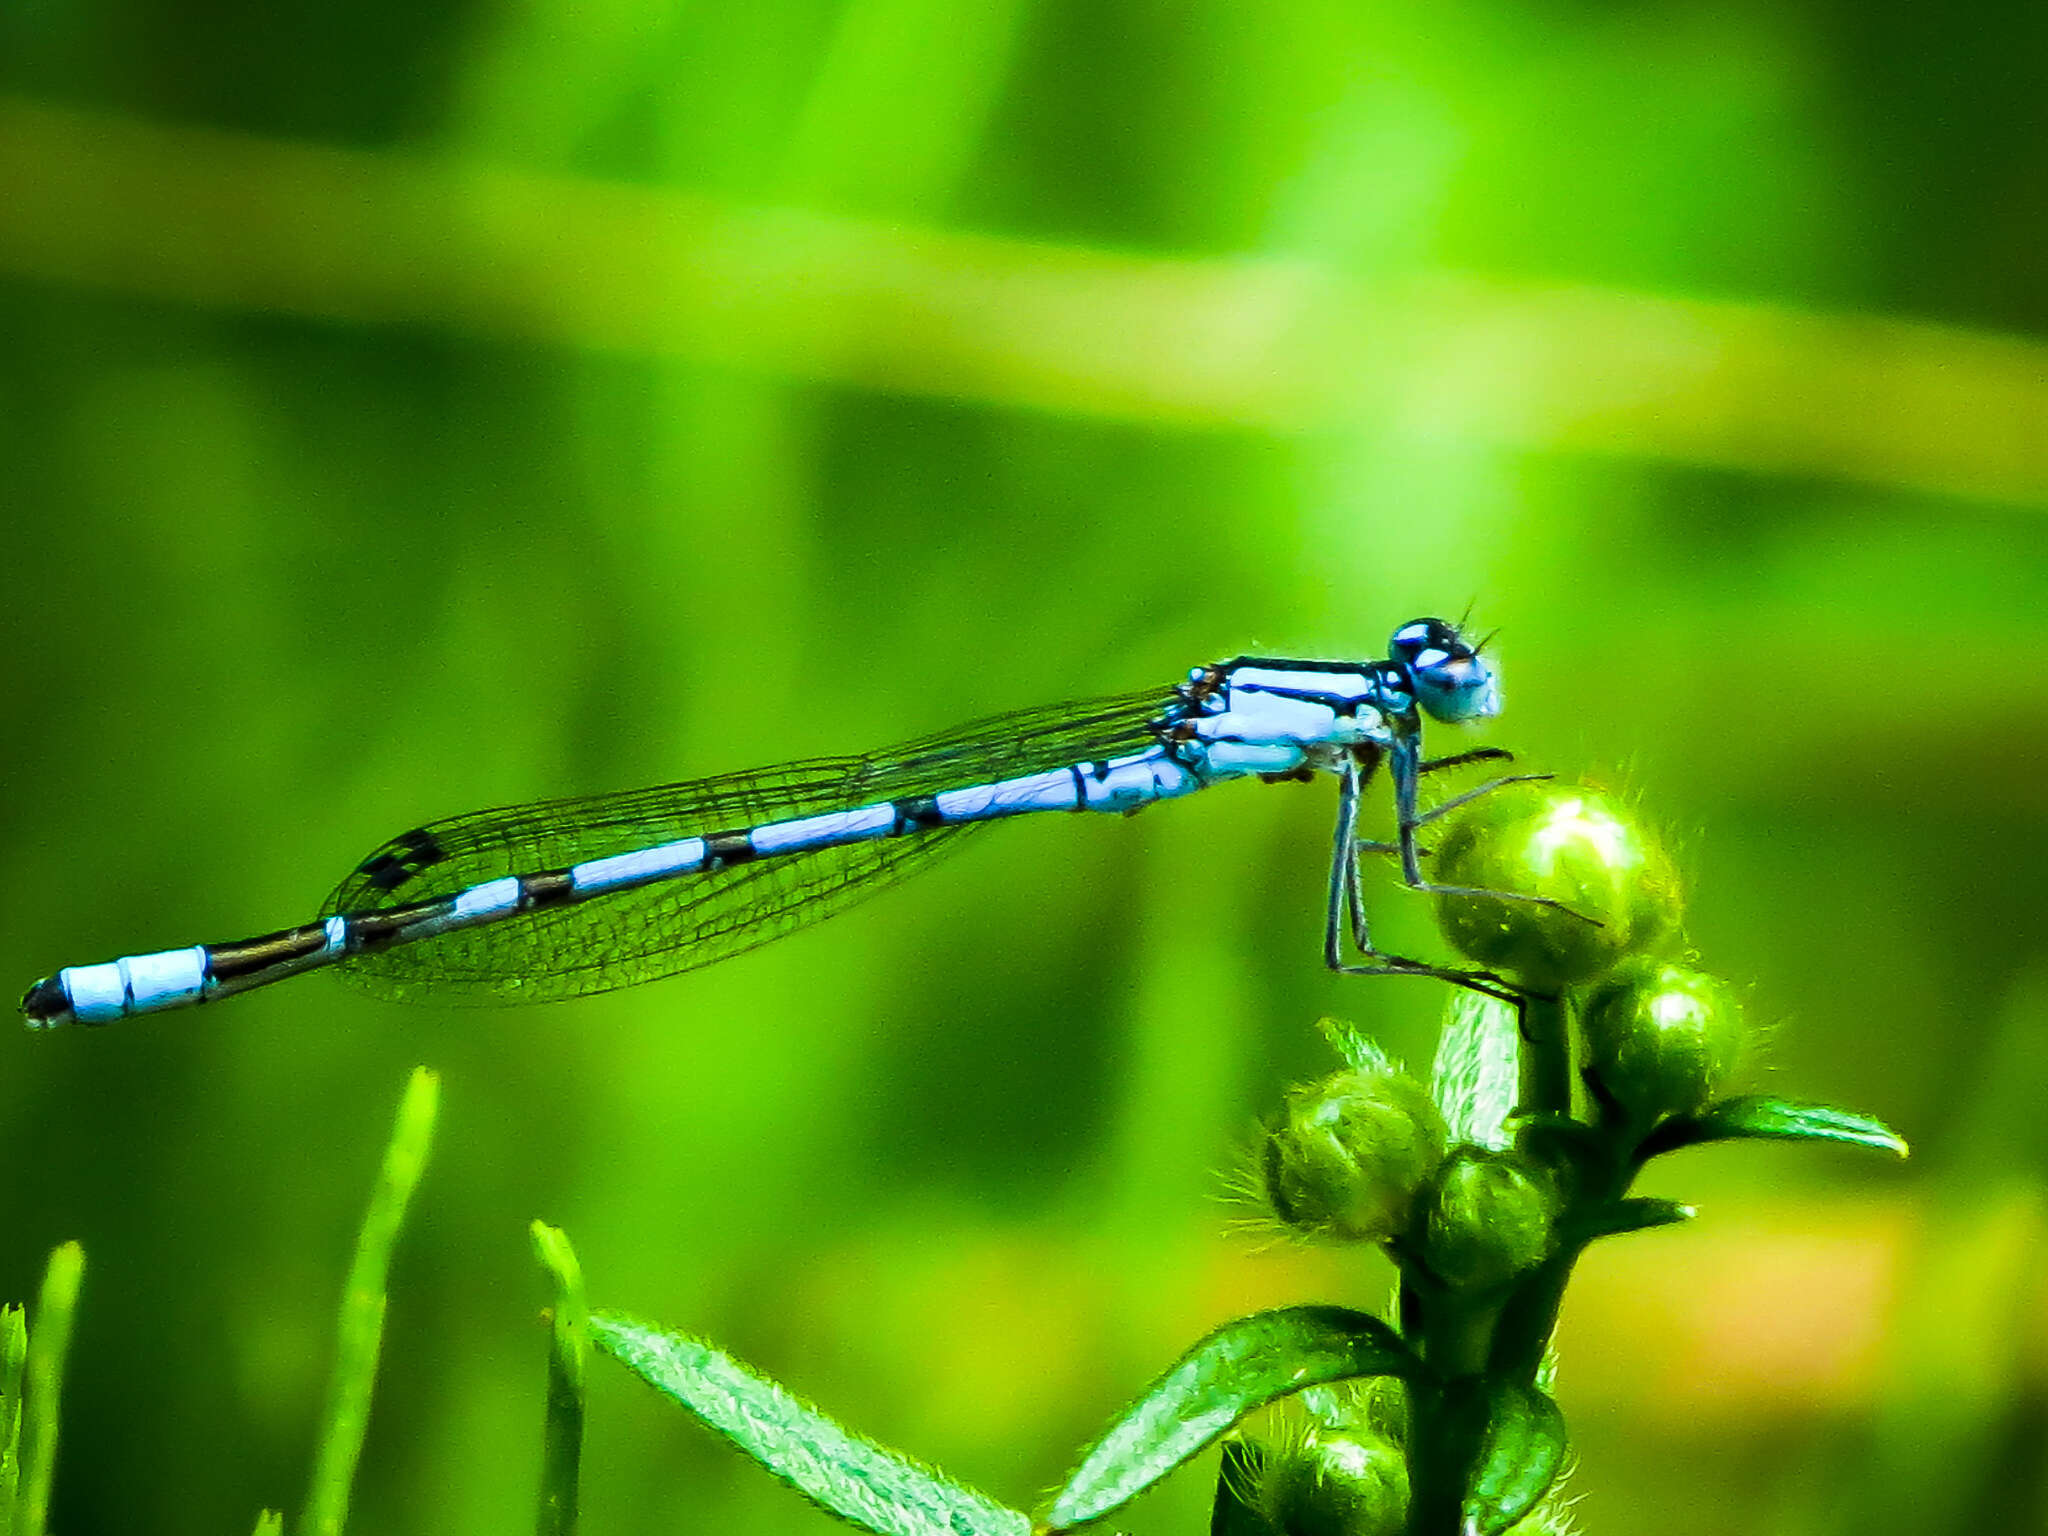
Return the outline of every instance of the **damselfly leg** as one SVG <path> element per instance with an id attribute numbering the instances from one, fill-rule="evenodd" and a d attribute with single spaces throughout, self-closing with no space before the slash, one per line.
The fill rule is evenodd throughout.
<path id="1" fill-rule="evenodd" d="M 1524 893 L 1434 883 L 1423 879 L 1415 833 L 1421 826 L 1508 783 L 1546 779 L 1549 775 L 1511 775 L 1489 781 L 1426 812 L 1418 811 L 1419 776 L 1426 770 L 1420 760 L 1414 736 L 1398 736 L 1387 754 L 1394 786 L 1404 885 L 1426 894 L 1484 897 L 1521 902 L 1549 908 L 1598 928 L 1601 923 L 1554 899 Z"/>
<path id="2" fill-rule="evenodd" d="M 1398 843 L 1388 844 L 1362 840 L 1356 834 L 1359 802 L 1367 771 L 1354 760 L 1340 775 L 1340 798 L 1326 915 L 1325 960 L 1329 969 L 1345 975 L 1424 975 L 1517 1005 L 1522 994 L 1507 979 L 1484 969 L 1448 967 L 1382 952 L 1373 944 L 1363 899 L 1358 856 L 1365 851 L 1400 855 L 1404 885 L 1424 893 L 1495 897 L 1550 907 L 1597 926 L 1597 922 L 1555 900 L 1526 893 L 1439 884 L 1422 878 L 1417 832 L 1432 822 L 1508 784 L 1548 780 L 1552 775 L 1537 773 L 1499 776 L 1424 811 L 1417 809 L 1416 781 L 1421 774 L 1480 761 L 1512 760 L 1504 749 L 1487 748 L 1443 759 L 1418 761 L 1411 742 L 1397 742 L 1391 754 L 1398 816 Z M 1373 964 L 1361 965 L 1344 960 L 1341 939 L 1347 927 L 1354 949 Z"/>
<path id="3" fill-rule="evenodd" d="M 1495 747 L 1484 747 L 1453 755 L 1424 761 L 1419 766 L 1418 772 L 1427 774 L 1484 761 L 1513 761 L 1513 753 L 1507 749 Z"/>
<path id="4" fill-rule="evenodd" d="M 1326 913 L 1325 966 L 1340 975 L 1411 975 L 1433 977 L 1518 1006 L 1521 996 L 1506 979 L 1485 970 L 1447 967 L 1384 952 L 1374 947 L 1362 896 L 1358 854 L 1365 851 L 1406 854 L 1413 844 L 1413 828 L 1407 830 L 1402 844 L 1393 845 L 1359 841 L 1356 834 L 1360 796 L 1365 774 L 1355 759 L 1340 773 L 1340 794 Z M 1347 927 L 1355 951 L 1371 964 L 1346 961 L 1342 945 Z M 1486 785 L 1476 792 L 1483 793 L 1497 785 Z"/>

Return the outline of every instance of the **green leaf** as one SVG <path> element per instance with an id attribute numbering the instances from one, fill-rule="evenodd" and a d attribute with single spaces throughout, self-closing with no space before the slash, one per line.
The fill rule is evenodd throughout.
<path id="1" fill-rule="evenodd" d="M 591 1333 L 601 1348 L 827 1511 L 881 1536 L 1027 1536 L 1028 1517 L 857 1435 L 713 1346 L 690 1336 L 651 1329 L 615 1314 L 592 1313 Z"/>
<path id="2" fill-rule="evenodd" d="M 1486 1426 L 1463 1503 L 1462 1530 L 1482 1536 L 1496 1536 L 1527 1515 L 1554 1483 L 1567 1451 L 1566 1425 L 1555 1402 L 1533 1386 L 1497 1379 L 1484 1384 L 1479 1400 L 1487 1412 Z"/>
<path id="3" fill-rule="evenodd" d="M 1223 1442 L 1209 1536 L 1280 1536 L 1255 1499 L 1257 1488 L 1264 1471 L 1266 1451 L 1253 1441 L 1232 1437 Z"/>
<path id="4" fill-rule="evenodd" d="M 1609 1202 L 1577 1216 L 1562 1228 L 1561 1236 L 1566 1246 L 1581 1246 L 1601 1237 L 1617 1235 L 1681 1223 L 1696 1216 L 1695 1208 L 1676 1202 L 1657 1198 L 1637 1197 Z"/>
<path id="5" fill-rule="evenodd" d="M 1318 1020 L 1317 1029 L 1350 1070 L 1365 1073 L 1375 1073 L 1388 1070 L 1391 1064 L 1385 1052 L 1371 1039 L 1350 1023 L 1330 1015 Z"/>
<path id="6" fill-rule="evenodd" d="M 1226 1324 L 1198 1343 L 1151 1386 L 1088 1452 L 1054 1503 L 1045 1524 L 1056 1531 L 1099 1518 L 1146 1489 L 1207 1446 L 1254 1409 L 1308 1386 L 1368 1376 L 1407 1374 L 1416 1365 L 1413 1356 L 1388 1324 L 1367 1314 L 1334 1306 L 1300 1306 L 1255 1314 Z"/>
<path id="7" fill-rule="evenodd" d="M 1696 1144 L 1735 1139 L 1800 1140 L 1830 1141 L 1871 1147 L 1905 1157 L 1909 1151 L 1906 1141 L 1875 1118 L 1827 1106 L 1798 1104 L 1768 1096 L 1735 1097 L 1712 1105 L 1693 1116 L 1676 1117 L 1659 1126 L 1643 1143 L 1637 1154 L 1640 1160 Z"/>

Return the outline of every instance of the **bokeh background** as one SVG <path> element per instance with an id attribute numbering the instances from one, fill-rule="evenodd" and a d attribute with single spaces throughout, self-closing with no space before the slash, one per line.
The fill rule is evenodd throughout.
<path id="1" fill-rule="evenodd" d="M 1914 1139 L 1914 1162 L 1772 1147 L 1688 1152 L 1651 1181 L 1704 1217 L 1594 1253 L 1567 1306 L 1562 1379 L 1588 1532 L 1924 1533 L 2048 1528 L 2048 1325 L 2043 1286 L 2048 990 L 2040 937 L 2048 827 L 2048 156 L 2039 7 L 1866 4 L 756 0 L 745 7 L 550 0 L 441 6 L 14 0 L 0 10 L 0 976 L 287 925 L 383 836 L 437 814 L 881 745 L 995 710 L 1145 685 L 1237 651 L 1377 656 L 1397 620 L 1439 610 L 1498 626 L 1510 710 L 1487 740 L 1634 793 L 1684 852 L 1700 951 L 1747 988 L 1768 1036 L 1749 1084 L 1876 1111 Z M 507 1013 L 391 1007 L 327 978 L 99 1034 L 0 1037 L 0 1296 L 26 1297 L 56 1241 L 88 1250 L 54 1521 L 62 1533 L 227 1532 L 301 1498 L 347 1249 L 405 1073 L 429 1062 L 446 1080 L 438 1153 L 400 1251 L 357 1529 L 502 1533 L 531 1521 L 545 1348 L 528 1219 L 568 1228 L 599 1302 L 713 1336 L 864 1429 L 1018 1503 L 1052 1483 L 1118 1404 L 1208 1325 L 1266 1304 L 1384 1297 L 1379 1263 L 1247 1238 L 1223 1192 L 1261 1113 L 1325 1062 L 1311 1022 L 1337 1011 L 1426 1063 L 1441 991 L 1327 978 L 1316 960 L 1330 789 L 1240 787 L 1134 819 L 1011 826 L 860 912 L 710 972 L 588 1002 Z M 821 1517 L 614 1368 L 594 1368 L 585 1519 L 590 1531 L 823 1532 Z M 1205 1528 L 1206 1465 L 1129 1511 L 1140 1536 Z M 1373 909 L 1403 948 L 1435 942 L 1419 902 L 1385 889 Z"/>

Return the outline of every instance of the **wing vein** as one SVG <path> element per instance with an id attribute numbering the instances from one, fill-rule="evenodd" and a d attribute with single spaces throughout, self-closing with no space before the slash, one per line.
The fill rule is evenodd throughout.
<path id="1" fill-rule="evenodd" d="M 1156 741 L 1155 725 L 1175 704 L 1172 690 L 1154 689 L 992 717 L 869 755 L 822 758 L 631 791 L 485 810 L 430 823 L 383 844 L 330 895 L 323 915 L 368 913 L 447 896 L 490 879 L 544 872 L 682 839 L 875 804 L 1142 750 Z M 435 999 L 481 1002 L 553 999 L 594 993 L 671 975 L 745 951 L 844 910 L 958 847 L 975 824 L 781 855 L 549 907 L 352 958 L 344 973 L 371 990 L 396 997 L 430 990 Z"/>

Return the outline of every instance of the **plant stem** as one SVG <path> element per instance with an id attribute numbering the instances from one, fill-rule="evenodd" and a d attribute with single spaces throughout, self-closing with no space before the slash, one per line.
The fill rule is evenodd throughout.
<path id="1" fill-rule="evenodd" d="M 1490 1369 L 1518 1380 L 1533 1381 L 1554 1330 L 1570 1275 L 1586 1244 L 1582 1240 L 1561 1248 L 1520 1282 L 1504 1307 L 1495 1331 Z M 1598 1210 L 1623 1197 L 1633 1180 L 1635 1168 L 1618 1143 L 1611 1143 L 1607 1157 L 1591 1157 L 1579 1165 L 1578 1182 L 1571 1203 L 1560 1216 L 1560 1225 L 1571 1226 L 1579 1213 Z"/>
<path id="2" fill-rule="evenodd" d="M 1505 1301 L 1446 1290 L 1421 1291 L 1405 1280 L 1402 1289 L 1403 1333 L 1421 1332 L 1432 1379 L 1411 1383 L 1407 1456 L 1411 1483 L 1407 1536 L 1461 1536 L 1465 1495 L 1487 1433 L 1484 1383 L 1504 1379 L 1532 1383 L 1543 1360 L 1568 1280 L 1583 1243 L 1556 1252 L 1519 1280 Z M 1572 1117 L 1573 1084 L 1568 1005 L 1562 996 L 1529 993 L 1520 1008 L 1515 1113 L 1555 1121 Z M 1625 1159 L 1595 1150 L 1573 1186 L 1573 1207 L 1596 1207 L 1621 1196 L 1631 1176 Z"/>
<path id="3" fill-rule="evenodd" d="M 1562 997 L 1531 993 L 1524 996 L 1521 1012 L 1521 1049 L 1519 1055 L 1519 1113 L 1569 1115 L 1572 1107 L 1571 1072 L 1567 1011 Z"/>
<path id="4" fill-rule="evenodd" d="M 1461 1536 L 1464 1492 L 1480 1450 L 1485 1427 L 1483 1412 L 1475 1418 L 1465 1400 L 1477 1385 L 1477 1377 L 1451 1382 L 1418 1383 L 1411 1386 L 1407 1459 L 1411 1489 L 1405 1536 Z"/>
<path id="5" fill-rule="evenodd" d="M 1408 1383 L 1409 1415 L 1406 1454 L 1411 1489 L 1406 1529 L 1409 1536 L 1459 1536 L 1464 1489 L 1478 1451 L 1483 1419 L 1476 1430 L 1458 1410 L 1460 1392 L 1486 1369 L 1496 1320 L 1494 1305 L 1458 1293 L 1406 1270 L 1398 1297 L 1403 1334 L 1417 1341 L 1429 1371 Z"/>

